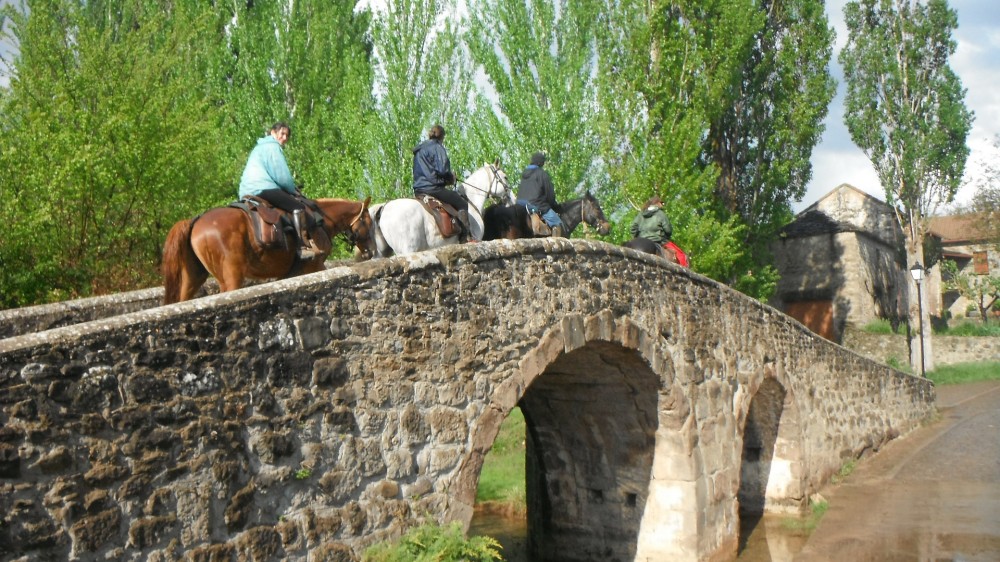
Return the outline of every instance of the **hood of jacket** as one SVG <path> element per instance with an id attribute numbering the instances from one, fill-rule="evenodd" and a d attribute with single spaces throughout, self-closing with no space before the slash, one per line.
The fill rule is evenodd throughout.
<path id="1" fill-rule="evenodd" d="M 648 218 L 654 215 L 656 212 L 661 210 L 660 208 L 656 207 L 649 207 L 642 211 L 642 215 L 644 218 Z"/>
<path id="2" fill-rule="evenodd" d="M 523 170 L 521 178 L 526 179 L 530 177 L 536 173 L 540 168 L 540 166 L 530 165 Z"/>

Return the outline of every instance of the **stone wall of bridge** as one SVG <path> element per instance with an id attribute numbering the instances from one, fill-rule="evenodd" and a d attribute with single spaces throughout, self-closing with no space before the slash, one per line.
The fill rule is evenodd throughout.
<path id="1" fill-rule="evenodd" d="M 649 256 L 598 242 L 559 239 L 485 243 L 371 262 L 89 323 L 0 340 L 0 540 L 0 557 L 142 560 L 294 559 L 351 560 L 374 542 L 390 539 L 424 520 L 469 522 L 482 461 L 507 413 L 519 404 L 527 419 L 529 531 L 536 560 L 714 559 L 735 554 L 740 510 L 795 510 L 847 460 L 865 454 L 921 423 L 933 410 L 934 387 L 820 339 L 786 316 L 702 277 Z"/>

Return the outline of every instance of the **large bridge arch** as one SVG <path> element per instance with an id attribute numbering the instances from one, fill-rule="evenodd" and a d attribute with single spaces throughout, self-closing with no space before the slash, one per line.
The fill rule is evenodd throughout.
<path id="1" fill-rule="evenodd" d="M 42 333 L 1 340 L 0 513 L 6 513 L 0 549 L 19 555 L 42 552 L 58 557 L 140 559 L 155 557 L 305 559 L 309 556 L 355 556 L 373 542 L 393 538 L 423 519 L 469 521 L 481 461 L 507 411 L 522 402 L 533 426 L 539 524 L 555 532 L 537 547 L 543 555 L 616 512 L 621 522 L 579 549 L 580 560 L 617 558 L 697 560 L 724 557 L 736 551 L 743 434 L 755 397 L 778 381 L 797 410 L 802 455 L 795 461 L 803 494 L 817 487 L 844 462 L 917 425 L 932 409 L 934 387 L 822 341 L 783 315 L 705 278 L 645 255 L 597 242 L 555 239 L 489 243 L 457 247 L 373 262 Z M 545 518 L 545 502 L 562 516 Z M 623 413 L 602 424 L 608 409 Z M 867 405 L 877 395 L 881 409 Z"/>

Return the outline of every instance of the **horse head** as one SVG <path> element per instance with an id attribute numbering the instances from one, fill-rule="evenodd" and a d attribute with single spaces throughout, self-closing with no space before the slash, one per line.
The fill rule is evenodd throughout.
<path id="1" fill-rule="evenodd" d="M 486 163 L 474 172 L 465 180 L 461 182 L 460 190 L 472 204 L 481 209 L 488 198 L 504 206 L 515 204 L 515 198 L 505 173 L 500 167 L 498 158 L 494 163 Z"/>
<path id="2" fill-rule="evenodd" d="M 369 195 L 363 202 L 360 210 L 350 225 L 350 229 L 347 233 L 347 237 L 350 243 L 354 245 L 359 252 L 359 259 L 364 260 L 372 258 L 376 252 L 376 244 L 374 232 L 373 220 L 369 211 L 369 206 L 371 198 Z"/>
<path id="3" fill-rule="evenodd" d="M 588 191 L 583 198 L 581 205 L 581 218 L 583 222 L 596 229 L 600 235 L 607 235 L 610 231 L 610 224 L 605 217 L 600 205 L 596 198 Z"/>
<path id="4" fill-rule="evenodd" d="M 370 196 L 362 202 L 333 199 L 323 199 L 317 200 L 327 222 L 326 227 L 331 238 L 337 234 L 343 234 L 349 243 L 356 248 L 359 259 L 368 259 L 375 255 L 376 248 L 373 221 L 369 212 Z"/>

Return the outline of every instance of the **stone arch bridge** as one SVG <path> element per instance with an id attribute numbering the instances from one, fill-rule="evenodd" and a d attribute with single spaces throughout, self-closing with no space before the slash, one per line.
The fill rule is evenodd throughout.
<path id="1" fill-rule="evenodd" d="M 914 428 L 933 411 L 934 388 L 929 382 L 900 373 L 816 337 L 788 317 L 710 280 L 647 255 L 598 242 L 559 239 L 484 243 L 365 263 L 177 304 L 0 340 L 0 514 L 1 559 L 240 560 L 354 560 L 373 542 L 396 538 L 410 526 L 428 520 L 470 522 L 481 464 L 508 412 L 520 405 L 527 419 L 529 546 L 535 560 L 726 560 L 736 553 L 740 513 L 798 509 L 843 464 Z"/>

